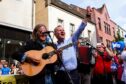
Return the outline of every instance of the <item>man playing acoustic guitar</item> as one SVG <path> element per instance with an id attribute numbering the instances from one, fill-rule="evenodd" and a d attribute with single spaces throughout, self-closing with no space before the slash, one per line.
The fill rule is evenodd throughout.
<path id="1" fill-rule="evenodd" d="M 26 45 L 21 48 L 22 49 L 16 52 L 12 55 L 12 58 L 18 60 L 20 63 L 21 61 L 21 66 L 23 70 L 25 75 L 30 76 L 29 78 L 30 80 L 30 84 L 54 84 L 53 82 L 52 75 L 53 77 L 54 65 L 53 63 L 57 60 L 57 56 L 55 54 L 52 59 L 51 57 L 49 58 L 47 53 L 54 50 L 56 48 L 54 48 L 55 46 L 51 43 L 49 43 L 49 39 L 46 33 L 43 32 L 47 32 L 47 30 L 46 26 L 42 24 L 37 24 L 39 25 L 36 25 L 32 33 L 32 39 L 30 41 L 26 42 Z M 50 46 L 52 47 L 49 47 Z M 47 64 L 49 65 L 46 65 Z"/>

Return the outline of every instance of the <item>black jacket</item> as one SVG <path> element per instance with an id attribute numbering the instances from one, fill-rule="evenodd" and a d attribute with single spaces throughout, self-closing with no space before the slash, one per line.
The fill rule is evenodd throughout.
<path id="1" fill-rule="evenodd" d="M 37 41 L 36 41 L 31 40 L 27 41 L 25 46 L 21 47 L 19 51 L 18 49 L 17 51 L 13 53 L 11 57 L 14 59 L 19 60 L 17 61 L 21 62 L 23 56 L 26 51 L 33 50 L 42 50 L 44 47 L 41 45 L 43 44 L 46 46 L 51 46 L 55 49 L 56 49 L 56 45 L 51 43 L 43 43 L 41 44 L 41 43 Z"/>
<path id="2" fill-rule="evenodd" d="M 41 45 L 44 44 L 46 46 L 52 46 L 55 50 L 56 48 L 56 46 L 55 45 L 51 43 L 41 43 L 38 41 L 28 40 L 30 41 L 27 41 L 25 46 L 24 46 L 19 50 L 15 52 L 12 54 L 12 58 L 18 60 L 20 63 L 21 61 L 21 60 L 25 52 L 31 50 L 42 50 L 44 47 Z M 45 79 L 44 76 L 49 73 L 51 73 L 51 76 L 54 72 L 54 69 L 55 63 L 51 64 L 49 64 L 44 67 L 44 70 L 40 71 L 42 72 L 32 77 L 29 77 L 30 80 L 30 84 L 44 84 Z"/>

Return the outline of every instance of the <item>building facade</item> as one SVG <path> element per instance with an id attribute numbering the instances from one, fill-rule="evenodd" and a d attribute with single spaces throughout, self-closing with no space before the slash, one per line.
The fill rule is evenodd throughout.
<path id="1" fill-rule="evenodd" d="M 33 28 L 32 29 L 33 25 L 33 0 L 1 0 L 0 3 L 0 61 L 1 59 L 5 59 L 7 60 L 11 59 L 10 55 L 16 50 L 20 48 L 19 47 L 23 45 L 26 40 L 30 39 L 30 35 Z"/>
<path id="2" fill-rule="evenodd" d="M 110 17 L 105 4 L 100 8 L 96 9 L 96 8 L 87 7 L 87 9 L 90 13 L 91 17 L 91 20 L 95 22 L 96 24 L 97 39 L 97 42 L 102 42 L 109 47 L 111 46 L 111 42 L 114 40 L 115 30 L 117 26 L 110 18 Z"/>
<path id="3" fill-rule="evenodd" d="M 69 38 L 76 30 L 79 26 L 85 16 L 86 12 L 84 12 L 82 8 L 76 7 L 72 5 L 69 5 L 59 0 L 36 0 L 36 14 L 35 12 L 36 16 L 36 24 L 38 23 L 42 23 L 46 25 L 47 26 L 49 30 L 53 31 L 56 26 L 58 25 L 62 25 L 64 27 L 66 34 L 66 38 Z M 95 25 L 94 23 L 89 21 L 86 28 L 85 29 L 82 34 L 81 37 L 87 38 L 88 37 L 93 45 L 95 46 L 96 44 L 96 34 Z M 56 38 L 52 36 L 53 40 L 56 41 Z"/>
<path id="4" fill-rule="evenodd" d="M 126 30 L 125 30 L 118 25 L 116 29 L 116 36 L 118 32 L 123 39 L 124 37 L 124 42 L 126 46 Z"/>

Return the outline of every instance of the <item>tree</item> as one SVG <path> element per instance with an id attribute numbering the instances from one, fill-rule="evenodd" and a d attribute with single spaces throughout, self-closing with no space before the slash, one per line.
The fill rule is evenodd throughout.
<path id="1" fill-rule="evenodd" d="M 114 42 L 123 41 L 124 41 L 124 38 L 120 36 L 119 30 L 117 33 L 117 36 L 114 36 L 115 39 Z"/>

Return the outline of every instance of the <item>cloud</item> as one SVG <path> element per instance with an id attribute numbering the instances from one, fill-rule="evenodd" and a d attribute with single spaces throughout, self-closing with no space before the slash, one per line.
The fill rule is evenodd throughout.
<path id="1" fill-rule="evenodd" d="M 125 13 L 126 5 L 125 3 L 121 8 L 120 6 L 120 15 L 123 15 L 121 16 L 126 17 L 126 11 Z"/>
<path id="2" fill-rule="evenodd" d="M 126 18 L 125 20 L 126 17 L 120 16 L 116 18 L 115 19 L 114 21 L 120 26 L 124 29 L 126 29 Z"/>
<path id="3" fill-rule="evenodd" d="M 123 26 L 123 29 L 126 29 L 126 24 L 123 24 L 122 28 Z"/>
<path id="4" fill-rule="evenodd" d="M 126 22 L 126 19 L 124 17 L 120 16 L 114 20 L 121 22 Z"/>

